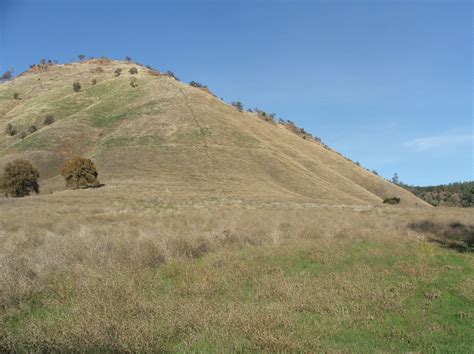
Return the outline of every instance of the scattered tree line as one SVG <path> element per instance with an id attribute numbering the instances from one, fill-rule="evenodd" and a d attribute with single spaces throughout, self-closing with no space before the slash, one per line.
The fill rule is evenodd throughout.
<path id="1" fill-rule="evenodd" d="M 20 134 L 20 138 L 24 138 L 30 134 L 32 134 L 39 130 L 35 124 L 34 124 L 30 126 L 25 130 L 21 132 L 20 133 L 19 129 L 12 124 L 8 123 L 5 129 L 5 133 L 10 136 L 16 136 L 19 132 Z M 55 119 L 53 115 L 49 114 L 47 115 L 46 115 L 43 121 L 43 127 L 49 126 L 55 122 Z"/>
<path id="2" fill-rule="evenodd" d="M 399 181 L 398 185 L 406 189 L 433 206 L 462 207 L 474 207 L 474 181 L 469 181 L 467 182 L 459 182 L 442 185 L 430 186 L 420 187 L 422 186 L 412 186 Z"/>
<path id="3" fill-rule="evenodd" d="M 17 159 L 5 165 L 3 177 L 0 184 L 6 197 L 23 197 L 28 196 L 33 192 L 37 194 L 40 192 L 39 180 L 40 175 L 38 170 L 32 165 L 30 161 L 21 159 Z M 74 189 L 97 188 L 103 186 L 98 180 L 98 172 L 92 160 L 82 157 L 77 157 L 65 162 L 61 167 L 59 172 L 64 178 L 66 183 L 66 187 L 70 189 Z"/>

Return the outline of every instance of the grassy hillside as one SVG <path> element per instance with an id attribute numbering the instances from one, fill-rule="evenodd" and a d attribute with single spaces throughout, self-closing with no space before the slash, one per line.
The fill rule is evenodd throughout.
<path id="1" fill-rule="evenodd" d="M 67 159 L 79 154 L 92 158 L 99 168 L 101 179 L 106 186 L 139 190 L 148 185 L 158 193 L 185 194 L 193 193 L 215 198 L 252 200 L 315 202 L 322 204 L 378 204 L 387 197 L 400 197 L 402 206 L 427 205 L 408 192 L 359 167 L 315 140 L 302 138 L 281 124 L 272 124 L 258 118 L 256 113 L 242 112 L 216 98 L 206 90 L 182 83 L 171 77 L 131 63 L 92 60 L 87 62 L 62 65 L 48 65 L 35 68 L 10 82 L 0 84 L 0 126 L 12 125 L 19 133 L 15 135 L 0 134 L 0 169 L 8 162 L 19 157 L 27 158 L 40 170 L 42 190 L 47 193 L 64 189 L 63 182 L 57 177 L 59 165 Z M 44 126 L 43 121 L 48 114 L 55 118 L 54 124 Z M 21 135 L 33 126 L 40 129 L 22 139 Z M 73 92 L 73 82 L 82 84 L 79 92 Z M 128 72 L 133 66 L 138 69 L 137 75 Z M 114 74 L 119 67 L 122 71 L 118 77 Z M 17 92 L 19 99 L 13 98 Z"/>
<path id="2" fill-rule="evenodd" d="M 0 126 L 17 129 L 17 134 L 0 133 L 0 170 L 11 159 L 28 158 L 40 171 L 42 193 L 24 198 L 0 198 L 0 352 L 177 352 L 280 351 L 323 352 L 471 352 L 474 345 L 474 257 L 474 209 L 432 208 L 408 191 L 370 173 L 317 141 L 282 124 L 272 124 L 250 112 L 241 112 L 205 91 L 130 62 L 94 61 L 36 68 L 12 81 L 0 85 Z M 58 170 L 63 161 L 78 154 L 94 159 L 104 188 L 67 191 Z M 401 204 L 393 206 L 381 203 L 386 197 L 401 197 Z M 53 124 L 43 125 L 47 115 L 54 115 Z M 81 91 L 73 92 L 73 82 L 81 82 Z M 128 72 L 133 65 L 139 69 L 137 75 Z"/>

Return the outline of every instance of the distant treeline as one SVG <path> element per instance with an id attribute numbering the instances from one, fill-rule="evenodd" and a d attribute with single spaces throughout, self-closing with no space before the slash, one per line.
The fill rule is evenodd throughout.
<path id="1" fill-rule="evenodd" d="M 443 185 L 421 187 L 417 186 L 411 186 L 400 183 L 398 184 L 413 193 L 428 203 L 434 206 L 472 207 L 474 207 L 474 181 L 470 181 L 466 182 L 460 182 Z"/>

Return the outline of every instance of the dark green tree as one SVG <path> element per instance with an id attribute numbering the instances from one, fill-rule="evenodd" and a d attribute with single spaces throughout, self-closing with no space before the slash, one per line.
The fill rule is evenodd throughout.
<path id="1" fill-rule="evenodd" d="M 39 183 L 38 185 L 39 174 L 38 170 L 32 166 L 31 162 L 26 160 L 18 159 L 7 164 L 5 167 L 3 179 L 3 188 L 6 196 L 19 197 L 29 196 L 31 192 L 39 193 Z"/>

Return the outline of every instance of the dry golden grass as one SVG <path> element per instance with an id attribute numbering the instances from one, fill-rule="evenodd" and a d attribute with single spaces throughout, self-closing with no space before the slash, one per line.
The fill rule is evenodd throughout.
<path id="1" fill-rule="evenodd" d="M 115 350 L 119 351 L 234 350 L 312 350 L 336 351 L 457 349 L 464 352 L 474 342 L 467 329 L 472 320 L 473 284 L 458 279 L 468 279 L 474 268 L 472 256 L 444 249 L 426 241 L 426 235 L 412 230 L 408 224 L 426 220 L 445 225 L 455 221 L 466 224 L 472 223 L 473 210 L 451 209 L 419 209 L 343 207 L 323 207 L 300 204 L 266 204 L 174 205 L 164 204 L 145 209 L 140 203 L 110 200 L 94 205 L 86 198 L 100 190 L 68 192 L 20 200 L 2 200 L 0 207 L 0 348 L 12 350 Z M 448 310 L 436 307 L 447 295 L 454 283 L 458 304 Z M 453 317 L 464 316 L 461 323 L 452 324 L 443 311 L 451 311 Z M 393 318 L 402 315 L 415 322 L 400 326 Z M 457 282 L 445 285 L 437 279 L 451 276 Z M 441 339 L 433 341 L 432 336 L 437 330 Z M 423 306 L 433 314 L 424 314 Z"/>

